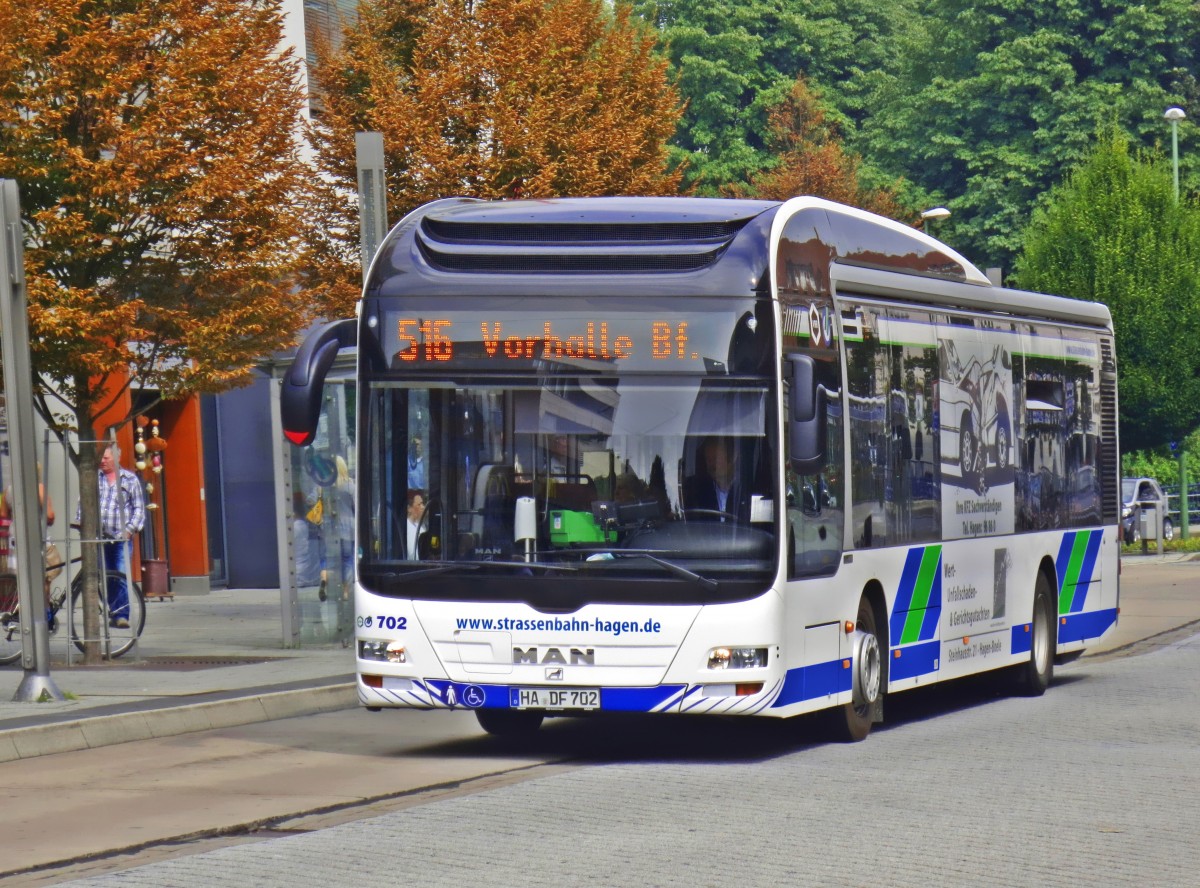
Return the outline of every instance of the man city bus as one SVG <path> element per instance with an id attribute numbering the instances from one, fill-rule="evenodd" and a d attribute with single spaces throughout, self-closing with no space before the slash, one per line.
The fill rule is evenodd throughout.
<path id="1" fill-rule="evenodd" d="M 824 200 L 803 196 L 785 202 L 684 198 L 597 198 L 488 202 L 452 198 L 420 207 L 396 225 L 373 258 L 356 319 L 331 323 L 308 338 L 283 383 L 284 431 L 299 446 L 320 442 L 323 378 L 338 349 L 357 345 L 357 493 L 354 606 L 359 699 L 366 708 L 469 709 L 492 734 L 535 730 L 547 716 L 630 711 L 787 717 L 826 709 L 845 739 L 862 739 L 882 716 L 886 695 L 987 670 L 1006 669 L 1018 687 L 1036 696 L 1048 688 L 1054 664 L 1078 655 L 1115 625 L 1118 599 L 1119 468 L 1113 330 L 1104 305 L 1000 288 L 955 251 L 912 227 Z M 424 441 L 420 526 L 408 529 L 410 442 Z"/>

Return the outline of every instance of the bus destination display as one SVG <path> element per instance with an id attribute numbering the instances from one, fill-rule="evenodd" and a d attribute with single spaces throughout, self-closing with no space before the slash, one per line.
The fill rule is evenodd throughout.
<path id="1" fill-rule="evenodd" d="M 450 366 L 488 367 L 498 370 L 518 364 L 528 366 L 535 362 L 601 362 L 620 370 L 657 369 L 704 373 L 728 360 L 730 339 L 738 316 L 729 312 L 644 315 L 623 315 L 611 318 L 536 312 L 489 317 L 480 313 L 446 312 L 439 314 L 393 316 L 385 329 L 385 345 L 394 368 L 434 368 Z"/>

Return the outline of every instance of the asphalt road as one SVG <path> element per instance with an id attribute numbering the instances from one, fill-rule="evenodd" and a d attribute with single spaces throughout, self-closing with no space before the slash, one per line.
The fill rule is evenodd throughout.
<path id="1" fill-rule="evenodd" d="M 418 800 L 399 810 L 311 831 L 305 823 L 277 823 L 265 840 L 194 854 L 68 884 L 92 886 L 349 886 L 410 880 L 429 887 L 592 885 L 684 886 L 891 885 L 1194 886 L 1200 867 L 1200 804 L 1194 786 L 1200 763 L 1200 682 L 1200 638 L 1193 636 L 1142 655 L 1071 664 L 1043 699 L 999 696 L 989 682 L 972 682 L 950 697 L 925 694 L 893 707 L 891 723 L 859 745 L 813 742 L 776 723 L 714 723 L 632 719 L 623 725 L 565 724 L 541 734 L 536 752 L 573 757 L 572 767 L 530 771 L 471 790 Z"/>
<path id="2" fill-rule="evenodd" d="M 985 881 L 1016 885 L 1195 885 L 1200 866 L 1195 785 L 1200 721 L 1200 637 L 1195 634 L 1195 568 L 1159 565 L 1123 583 L 1123 598 L 1149 619 L 1139 640 L 1118 637 L 1106 650 L 1059 669 L 1054 687 L 1040 700 L 1007 696 L 994 680 L 975 680 L 888 699 L 888 722 L 860 745 L 825 744 L 813 724 L 650 718 L 555 722 L 520 750 L 481 735 L 467 713 L 368 713 L 356 710 L 134 743 L 0 766 L 0 827 L 5 835 L 2 872 L 76 856 L 93 858 L 70 867 L 11 876 L 5 885 L 355 885 L 399 878 L 427 885 L 801 885 L 954 885 Z"/>

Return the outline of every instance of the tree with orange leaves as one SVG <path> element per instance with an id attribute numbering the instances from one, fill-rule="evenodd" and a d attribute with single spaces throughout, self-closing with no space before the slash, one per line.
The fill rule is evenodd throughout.
<path id="1" fill-rule="evenodd" d="M 278 0 L 0 0 L 0 176 L 18 180 L 24 217 L 31 339 L 38 412 L 63 439 L 71 429 L 89 440 L 97 419 L 129 385 L 170 397 L 230 387 L 246 379 L 257 358 L 290 345 L 305 318 L 290 266 L 302 218 L 295 208 L 309 175 L 296 154 L 297 121 L 301 102 L 297 62 L 279 51 L 282 31 Z M 72 455 L 80 472 L 84 539 L 97 538 L 96 452 L 85 447 Z M 83 566 L 94 587 L 95 562 L 89 550 Z M 92 606 L 84 618 L 97 621 Z"/>
<path id="2" fill-rule="evenodd" d="M 914 216 L 899 204 L 896 189 L 871 187 L 860 180 L 860 159 L 845 150 L 839 136 L 838 127 L 829 119 L 816 94 L 801 75 L 795 82 L 789 95 L 768 112 L 768 144 L 778 161 L 774 166 L 753 177 L 748 187 L 735 190 L 742 196 L 782 200 L 798 195 L 813 195 L 860 208 L 902 221 L 911 222 Z"/>
<path id="3" fill-rule="evenodd" d="M 655 35 L 620 3 L 614 10 L 598 0 L 377 0 L 361 5 L 359 19 L 338 52 L 321 51 L 316 77 L 323 107 L 313 131 L 319 160 L 332 183 L 315 215 L 324 219 L 330 237 L 315 247 L 324 261 L 311 266 L 327 286 L 329 315 L 347 314 L 359 283 L 354 132 L 368 130 L 384 135 L 389 214 L 392 221 L 431 199 L 467 195 L 486 199 L 624 194 L 649 195 L 678 193 L 679 173 L 668 168 L 668 144 L 681 113 L 679 98 L 668 78 L 666 60 L 655 54 Z"/>

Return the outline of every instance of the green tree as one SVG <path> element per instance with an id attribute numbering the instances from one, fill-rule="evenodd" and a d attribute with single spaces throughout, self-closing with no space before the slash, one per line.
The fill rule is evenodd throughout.
<path id="1" fill-rule="evenodd" d="M 896 175 L 903 175 L 939 196 L 955 213 L 944 227 L 956 246 L 979 263 L 1009 267 L 1020 242 L 1020 233 L 1039 197 L 1086 153 L 1092 133 L 1105 121 L 1114 120 L 1146 146 L 1161 142 L 1167 132 L 1161 116 L 1169 105 L 1178 104 L 1194 89 L 1200 26 L 1195 0 L 1150 0 L 1139 5 L 1093 0 L 932 0 L 900 49 L 901 71 L 877 77 L 868 103 L 874 109 L 853 146 L 871 162 Z M 1188 183 L 1200 183 L 1200 170 L 1187 169 Z M 1190 121 L 1183 127 L 1184 137 L 1194 137 L 1198 131 Z"/>
<path id="2" fill-rule="evenodd" d="M 787 0 L 783 2 L 711 0 L 633 0 L 636 12 L 659 30 L 686 106 L 678 133 L 672 141 L 672 159 L 685 168 L 685 187 L 698 193 L 716 194 L 728 186 L 746 182 L 773 163 L 769 111 L 787 100 L 798 75 L 821 89 L 827 108 L 843 126 L 852 126 L 867 113 L 867 92 L 879 75 L 895 64 L 895 35 L 912 22 L 912 0 L 881 4 L 864 0 Z"/>
<path id="3" fill-rule="evenodd" d="M 1017 283 L 1025 288 L 1103 302 L 1113 314 L 1118 360 L 1121 445 L 1124 451 L 1151 449 L 1182 440 L 1200 425 L 1200 208 L 1191 200 L 1174 203 L 1171 164 L 1159 155 L 1132 154 L 1127 137 L 1111 128 L 1100 135 L 1089 157 L 1052 190 L 1045 207 L 1037 212 L 1023 236 L 1024 247 L 1016 266 Z"/>
<path id="4" fill-rule="evenodd" d="M 1148 450 L 1140 450 L 1128 452 L 1122 455 L 1122 477 L 1154 477 L 1166 488 L 1177 487 L 1179 480 L 1179 465 L 1177 456 L 1167 446 Z M 1200 456 L 1200 437 L 1194 433 L 1185 440 L 1185 446 L 1190 466 L 1196 466 L 1195 459 Z"/>
<path id="5" fill-rule="evenodd" d="M 97 419 L 127 386 L 169 397 L 230 387 L 246 379 L 260 356 L 288 347 L 305 320 L 305 301 L 295 291 L 290 269 L 301 225 L 297 196 L 310 177 L 296 153 L 296 124 L 302 99 L 296 61 L 278 52 L 283 30 L 277 0 L 41 0 L 0 0 L 0 175 L 19 181 L 24 218 L 33 368 L 40 385 L 35 408 L 62 438 L 72 429 L 91 440 Z M 99 512 L 94 448 L 73 453 L 80 476 L 84 539 L 98 539 Z M 89 546 L 83 556 L 90 605 L 85 610 L 86 637 L 97 639 L 96 555 Z"/>
<path id="6" fill-rule="evenodd" d="M 495 198 L 678 193 L 679 175 L 668 169 L 666 145 L 680 116 L 679 98 L 667 77 L 667 62 L 656 53 L 655 35 L 622 6 L 610 11 L 601 0 L 427 0 L 378 0 L 360 7 L 360 18 L 337 53 L 323 51 L 318 73 L 324 108 L 314 127 L 314 142 L 329 184 L 321 210 L 333 234 L 316 248 L 339 261 L 311 264 L 323 285 L 330 314 L 350 311 L 358 280 L 353 132 L 367 129 L 383 133 L 390 219 L 394 220 L 429 200 L 451 196 Z"/>

